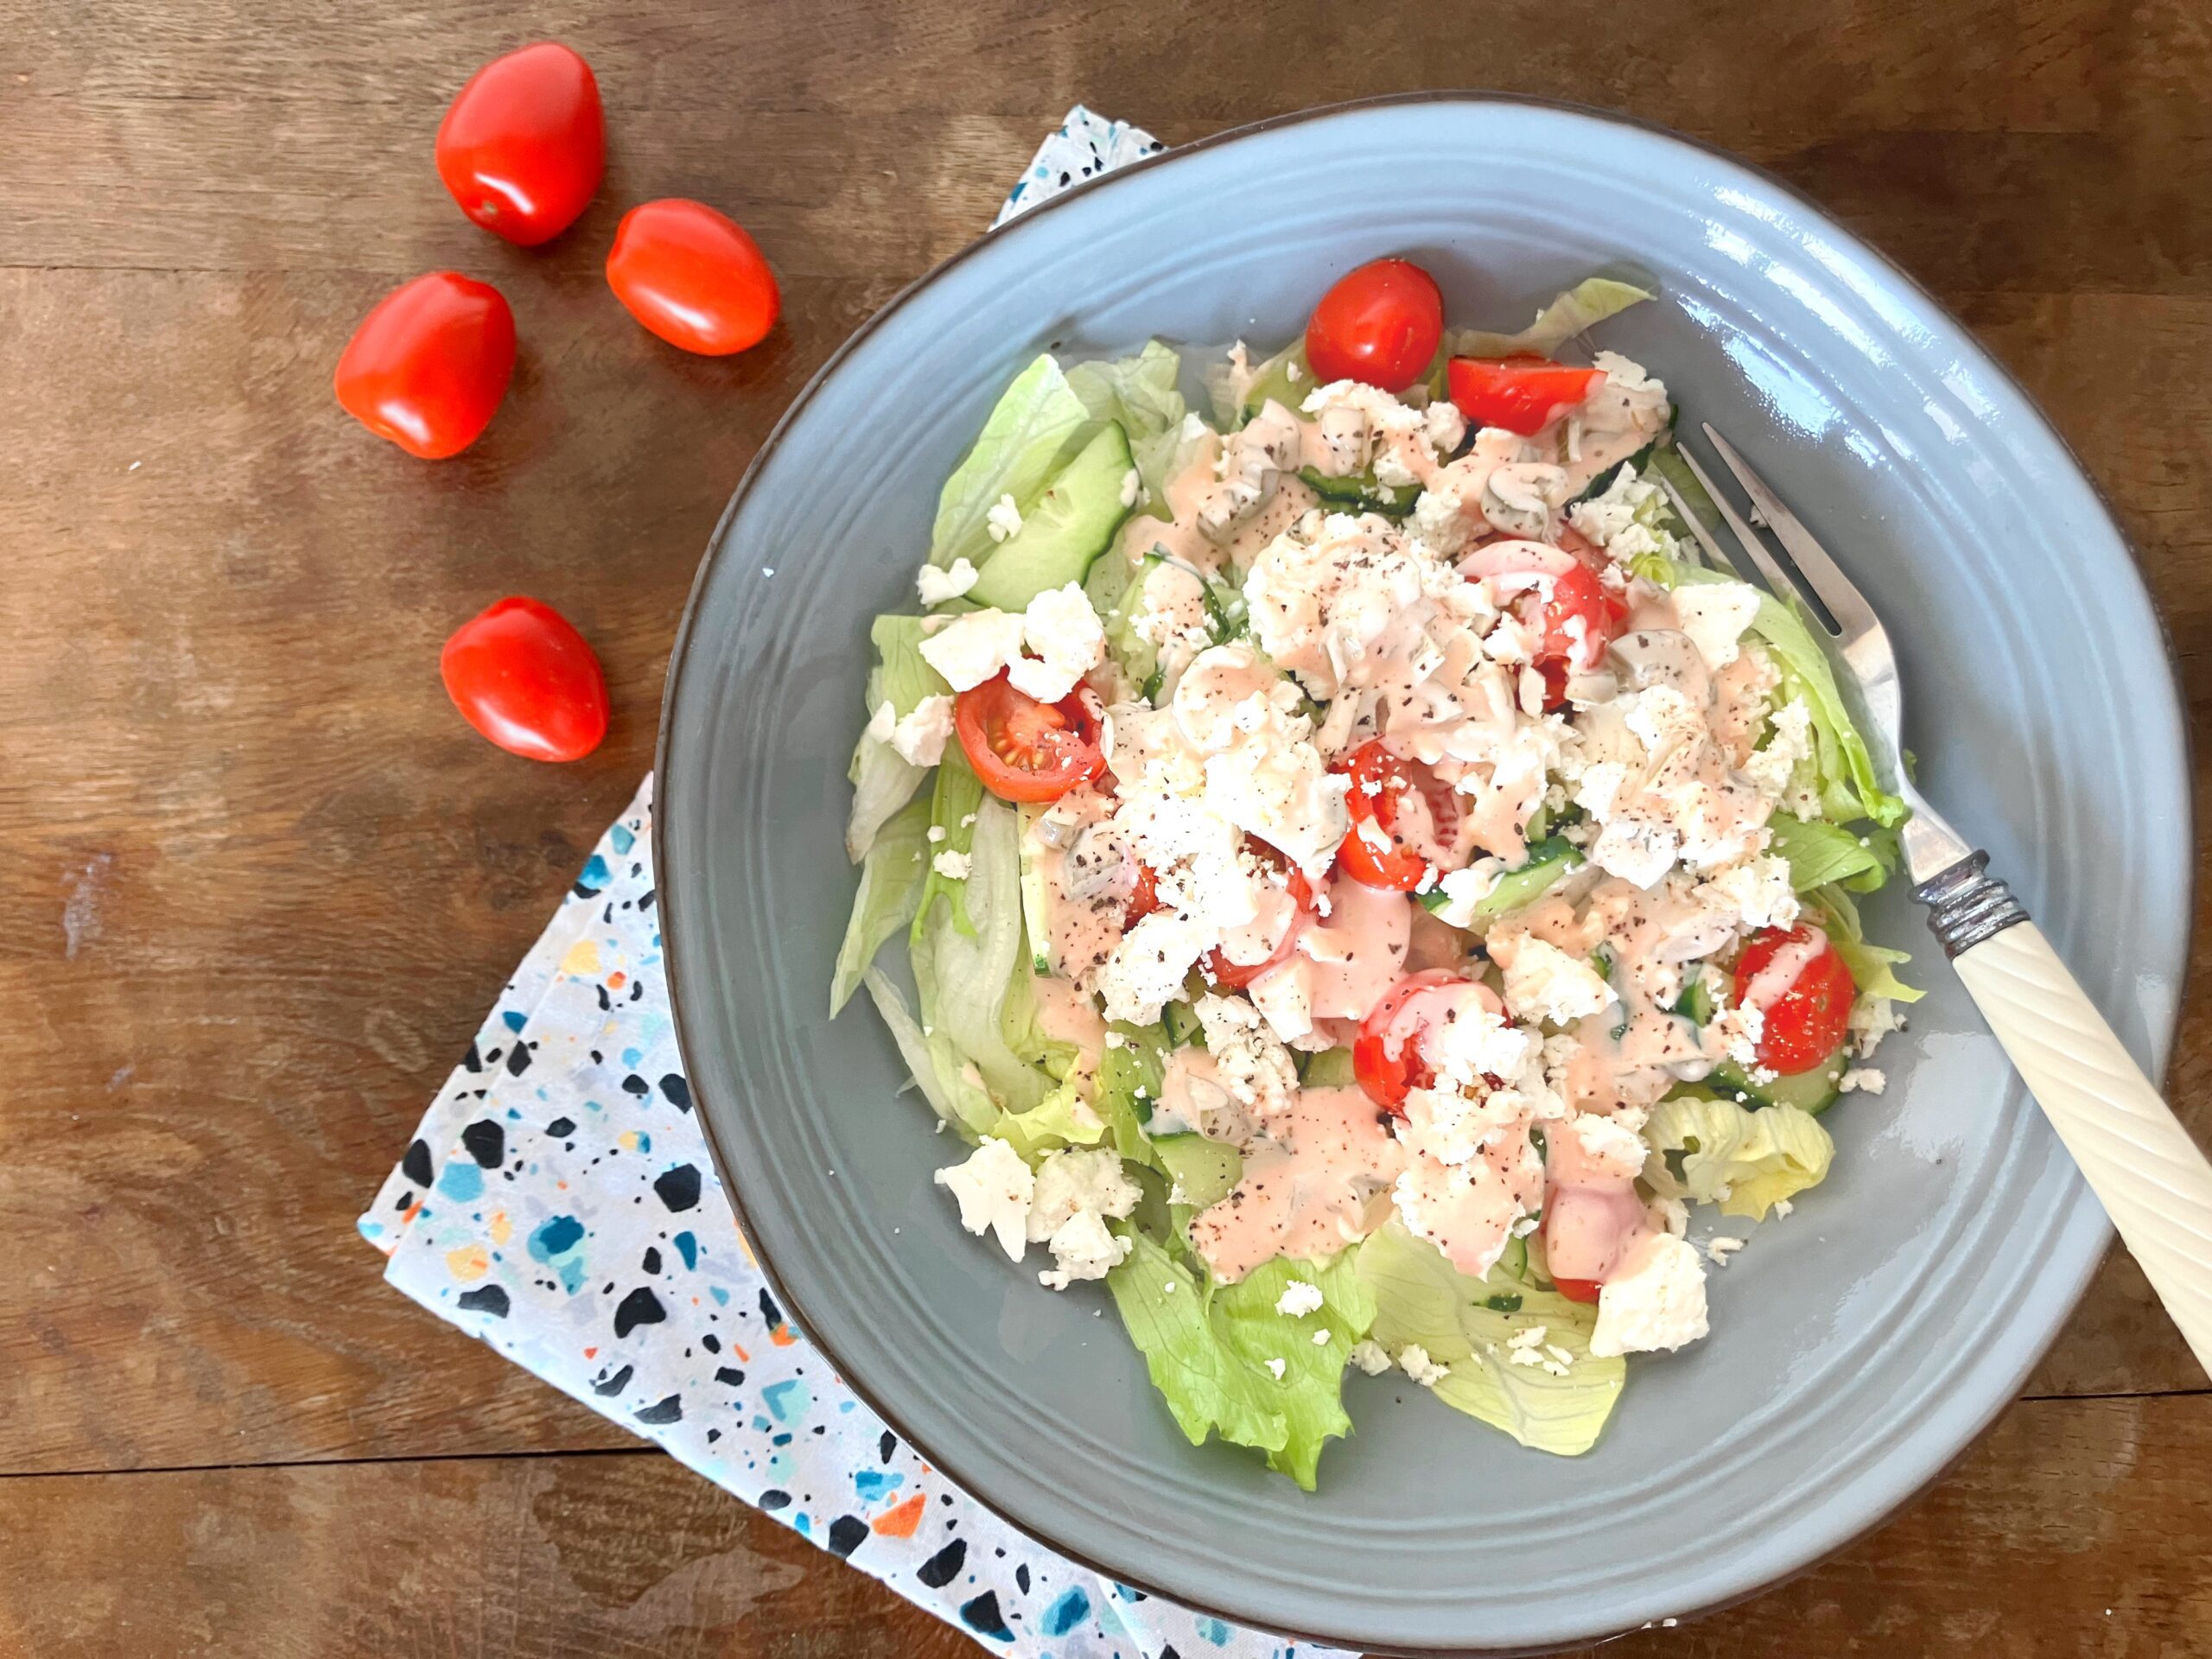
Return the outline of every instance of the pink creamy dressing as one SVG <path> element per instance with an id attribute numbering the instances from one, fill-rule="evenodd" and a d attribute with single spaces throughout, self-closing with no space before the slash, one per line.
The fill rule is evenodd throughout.
<path id="1" fill-rule="evenodd" d="M 1595 1167 L 1582 1151 L 1579 1140 L 1562 1126 L 1555 1126 L 1548 1139 L 1546 1173 L 1548 1183 L 1543 1232 L 1547 1266 L 1553 1277 L 1603 1281 L 1649 1226 L 1646 1205 L 1636 1192 L 1633 1177 L 1611 1174 Z"/>
<path id="2" fill-rule="evenodd" d="M 1252 1000 L 1281 1028 L 1296 1029 L 1300 1017 L 1309 1022 L 1362 1019 L 1402 973 L 1413 926 L 1412 906 L 1402 893 L 1374 889 L 1341 874 L 1329 880 L 1319 897 L 1326 910 L 1302 931 L 1287 961 L 1256 977 L 1249 988 Z"/>
<path id="3" fill-rule="evenodd" d="M 1751 979 L 1741 999 L 1745 1005 L 1764 1011 L 1773 1006 L 1828 946 L 1825 934 L 1816 929 L 1808 929 L 1805 937 L 1790 938 L 1782 944 L 1766 964 Z"/>
<path id="4" fill-rule="evenodd" d="M 1240 1182 L 1230 1196 L 1192 1219 L 1191 1242 L 1217 1278 L 1233 1283 L 1279 1254 L 1307 1260 L 1332 1255 L 1373 1230 L 1389 1213 L 1387 1189 L 1403 1163 L 1403 1151 L 1388 1132 L 1374 1103 L 1357 1087 L 1300 1089 L 1288 1111 L 1270 1126 L 1271 1136 L 1248 1153 Z"/>

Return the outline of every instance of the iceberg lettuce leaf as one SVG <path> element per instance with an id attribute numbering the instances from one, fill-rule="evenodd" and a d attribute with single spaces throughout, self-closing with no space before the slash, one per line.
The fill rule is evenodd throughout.
<path id="1" fill-rule="evenodd" d="M 1580 1455 L 1595 1444 L 1622 1389 L 1627 1371 L 1623 1358 L 1592 1357 L 1587 1344 L 1595 1325 L 1595 1309 L 1494 1269 L 1489 1280 L 1475 1281 L 1458 1272 L 1436 1248 L 1393 1220 L 1360 1245 L 1355 1266 L 1374 1296 L 1373 1338 L 1395 1357 L 1416 1345 L 1447 1373 L 1432 1389 L 1444 1403 L 1503 1431 L 1525 1446 L 1560 1455 Z M 1537 1325 L 1544 1330 L 1539 1349 L 1556 1346 L 1570 1357 L 1560 1376 L 1541 1364 L 1515 1362 L 1511 1338 Z M 1510 1302 L 1515 1295 L 1519 1303 L 1502 1308 L 1488 1305 L 1494 1297 Z"/>
<path id="2" fill-rule="evenodd" d="M 988 512 L 1004 496 L 1011 495 L 1026 514 L 1090 426 L 1091 416 L 1054 358 L 1042 353 L 1018 375 L 1001 396 L 972 447 L 944 485 L 932 529 L 929 563 L 945 569 L 963 556 L 982 569 L 995 546 L 988 531 Z"/>
<path id="3" fill-rule="evenodd" d="M 1833 1141 L 1817 1119 L 1794 1105 L 1775 1105 L 1752 1110 L 1733 1101 L 1685 1091 L 1654 1106 L 1643 1135 L 1650 1150 L 1643 1179 L 1660 1196 L 1719 1205 L 1722 1213 L 1761 1221 L 1777 1201 L 1791 1198 L 1824 1180 L 1834 1155 Z"/>
<path id="4" fill-rule="evenodd" d="M 1654 298 L 1647 290 L 1620 281 L 1593 276 L 1581 282 L 1543 308 L 1529 327 L 1516 334 L 1506 334 L 1472 330 L 1455 331 L 1448 338 L 1452 355 L 1495 359 L 1529 353 L 1551 359 L 1566 342 L 1592 327 L 1637 304 Z"/>
<path id="5" fill-rule="evenodd" d="M 836 961 L 830 993 L 830 1014 L 834 1017 L 851 997 L 884 942 L 910 924 L 918 911 L 928 867 L 926 832 L 931 819 L 927 804 L 917 800 L 902 808 L 883 825 L 864 858 L 849 924 Z"/>

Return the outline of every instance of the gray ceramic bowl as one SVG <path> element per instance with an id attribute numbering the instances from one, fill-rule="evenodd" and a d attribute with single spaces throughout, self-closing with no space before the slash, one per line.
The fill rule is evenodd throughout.
<path id="1" fill-rule="evenodd" d="M 1929 794 L 1993 853 L 2136 1054 L 2157 1074 L 2171 1036 L 2190 912 L 2184 728 L 2157 620 L 2118 531 L 2068 452 L 2017 387 L 1929 297 L 1808 204 L 1743 165 L 1671 137 L 1587 112 L 1494 99 L 1440 97 L 1329 110 L 1209 140 L 1090 184 L 997 232 L 912 288 L 845 346 L 771 436 L 724 517 L 676 649 L 662 733 L 658 853 L 672 988 L 695 1092 L 750 1239 L 810 1335 L 880 1413 L 968 1490 L 1038 1539 L 1124 1580 L 1236 1620 L 1357 1648 L 1437 1650 L 1559 1645 L 1738 1599 L 1850 1541 L 1931 1478 L 2011 1397 L 2068 1314 L 2107 1242 L 2107 1223 L 1901 897 L 1874 906 L 1876 934 L 1914 950 L 1929 997 L 1884 1055 L 1891 1090 L 1837 1108 L 1834 1175 L 1714 1278 L 1712 1338 L 1679 1356 L 1641 1360 L 1601 1444 L 1576 1461 L 1526 1452 L 1392 1377 L 1350 1381 L 1356 1434 L 1325 1454 L 1319 1495 L 1306 1497 L 1243 1452 L 1183 1442 L 1095 1288 L 1053 1296 L 959 1228 L 928 1172 L 948 1157 L 865 998 L 830 1023 L 824 993 L 854 882 L 839 849 L 871 613 L 909 607 L 937 492 L 1004 383 L 1039 348 L 1097 355 L 1143 340 L 1283 341 L 1337 273 L 1386 251 L 1411 255 L 1440 276 L 1454 322 L 1517 327 L 1542 299 L 1598 266 L 1640 266 L 1664 295 L 1603 329 L 1743 448 L 1855 573 L 1889 620 L 1906 667 L 1909 723 Z"/>

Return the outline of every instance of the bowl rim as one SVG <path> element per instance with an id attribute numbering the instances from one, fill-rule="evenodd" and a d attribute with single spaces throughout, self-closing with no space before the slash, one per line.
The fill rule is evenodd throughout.
<path id="1" fill-rule="evenodd" d="M 1624 129 L 1685 147 L 1749 174 L 1964 334 L 1997 380 L 2018 398 L 2080 479 L 2141 588 L 2154 622 L 2179 717 L 2182 838 L 2194 849 L 2196 806 L 2186 783 L 2194 772 L 2195 737 L 2171 629 L 2134 547 L 2098 481 L 2032 393 L 1924 284 L 1802 190 L 1761 165 L 1724 147 L 1630 113 L 1563 99 L 1484 89 L 1432 89 L 1369 96 L 1283 112 L 1168 146 L 1072 184 L 984 232 L 901 287 L 849 334 L 803 385 L 765 436 L 716 520 L 684 602 L 671 648 L 657 728 L 652 842 L 657 870 L 672 871 L 666 839 L 676 776 L 669 766 L 675 710 L 696 644 L 695 629 L 709 582 L 726 551 L 730 524 L 780 443 L 825 383 L 868 338 L 912 300 L 982 250 L 1070 202 L 1192 156 L 1267 133 L 1381 109 L 1447 105 L 1520 107 Z M 674 1033 L 698 1108 L 695 1115 L 734 1218 L 764 1278 L 846 1387 L 906 1443 L 1010 1529 L 1092 1573 L 1191 1611 L 1297 1643 L 1329 1649 L 1342 1641 L 1217 1611 L 1090 1558 L 1078 1542 L 1018 1522 L 988 1503 L 936 1449 L 920 1444 L 903 1421 L 820 1338 L 756 1238 L 691 1061 L 690 1017 L 677 963 L 684 900 L 664 873 L 661 893 L 663 948 Z M 1949 1455 L 1862 1526 L 1787 1571 L 1743 1591 L 1682 1611 L 1683 1624 L 1740 1605 L 1811 1571 L 1887 1526 L 1956 1466 L 2020 1395 L 2021 1389 L 2063 1332 L 2109 1252 L 2113 1230 L 2100 1214 L 2107 1249 L 2092 1253 L 2055 1302 L 2064 1309 Z M 1450 1659 L 1450 1656 L 1560 1651 L 1628 1634 L 1625 1630 L 1543 1647 L 1369 1646 L 1367 1651 L 1414 1659 Z M 2162 1072 L 2168 1065 L 2190 986 L 2190 956 L 2184 950 L 2171 1007 L 2148 1031 Z M 2184 914 L 2194 914 L 2200 864 L 2192 855 L 2186 862 Z"/>

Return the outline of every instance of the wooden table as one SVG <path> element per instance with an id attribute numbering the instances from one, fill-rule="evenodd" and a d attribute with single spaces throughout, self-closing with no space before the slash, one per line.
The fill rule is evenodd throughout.
<path id="1" fill-rule="evenodd" d="M 1430 85 L 1490 85 L 1623 108 L 1742 151 L 1808 191 L 1929 283 L 2031 387 L 2116 504 L 2163 603 L 2198 707 L 2211 617 L 2212 26 L 2201 0 L 1863 0 L 1840 8 L 1554 0 L 1220 7 L 900 3 L 314 6 L 270 0 L 0 0 L 0 996 L 9 1063 L 0 1118 L 0 1651 L 23 1653 L 957 1655 L 962 1638 L 390 1293 L 350 1224 L 588 848 L 648 766 L 665 654 L 697 556 L 743 464 L 805 375 L 896 288 L 976 235 L 1040 135 L 1077 99 L 1179 140 L 1308 103 Z M 1747 1607 L 1607 1649 L 1624 1655 L 2212 1654 L 2212 1399 L 2128 1260 L 2116 1255 L 2022 1400 L 1919 1506 L 1824 1567 Z M 588 54 L 609 104 L 613 165 L 599 205 L 550 250 L 518 251 L 468 226 L 436 184 L 429 143 L 446 99 L 491 54 L 543 34 Z M 369 438 L 334 408 L 329 371 L 353 322 L 397 281 L 443 265 L 499 282 L 518 313 L 522 365 L 489 435 L 458 461 L 429 466 Z M 612 737 L 587 763 L 550 769 L 491 751 L 446 706 L 434 664 L 454 623 L 511 590 L 557 602 L 599 646 L 618 706 Z M 653 194 L 702 196 L 750 226 L 782 274 L 787 321 L 766 345 L 731 361 L 679 358 L 613 305 L 599 266 L 623 206 Z M 2172 1087 L 2204 1132 L 2212 1000 L 2189 1004 Z"/>

